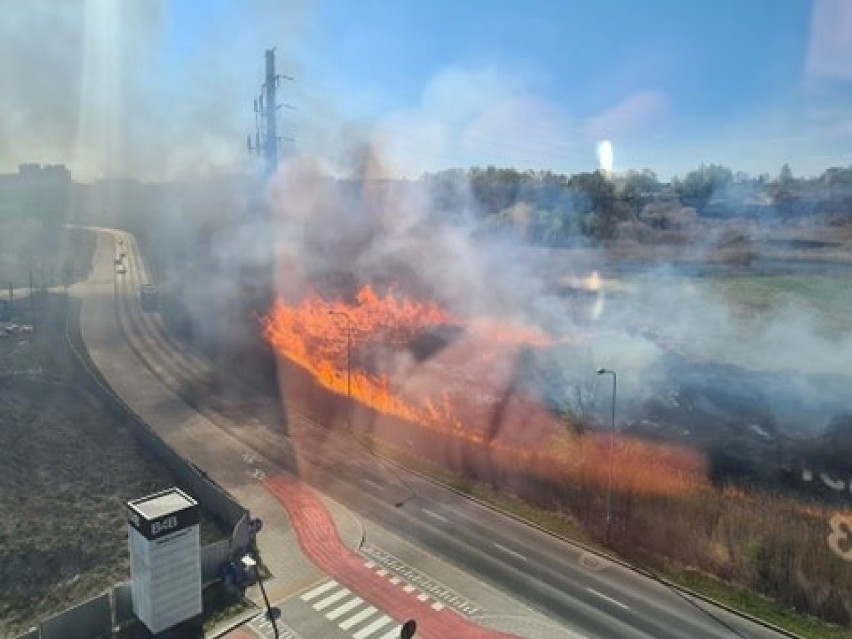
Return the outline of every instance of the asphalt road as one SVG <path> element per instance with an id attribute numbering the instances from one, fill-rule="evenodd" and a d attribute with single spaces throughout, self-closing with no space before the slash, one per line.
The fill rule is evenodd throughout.
<path id="1" fill-rule="evenodd" d="M 236 407 L 244 419 L 234 428 L 235 407 L 215 391 L 215 373 L 203 358 L 172 340 L 157 313 L 143 313 L 138 302 L 138 285 L 151 281 L 132 235 L 114 232 L 126 239 L 128 273 L 116 276 L 116 310 L 128 341 L 141 351 L 152 371 L 170 380 L 172 387 L 212 422 L 280 468 L 295 469 L 298 455 L 300 471 L 309 482 L 365 519 L 454 564 L 463 571 L 539 611 L 555 622 L 589 637 L 652 639 L 680 638 L 781 637 L 779 633 L 704 602 L 699 603 L 653 579 L 487 508 L 431 481 L 373 457 L 345 434 L 331 432 L 287 406 L 289 428 L 298 430 L 302 438 L 298 453 L 288 446 L 280 427 L 264 420 L 264 413 L 273 414 L 275 407 L 263 405 L 261 398 L 250 404 L 255 418 L 246 420 L 246 406 Z M 523 636 L 542 636 L 521 629 Z"/>

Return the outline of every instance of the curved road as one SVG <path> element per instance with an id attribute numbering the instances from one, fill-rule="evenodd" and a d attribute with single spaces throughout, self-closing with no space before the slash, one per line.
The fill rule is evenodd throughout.
<path id="1" fill-rule="evenodd" d="M 498 630 L 529 637 L 588 637 L 649 639 L 754 637 L 758 639 L 787 636 L 704 602 L 698 602 L 646 576 L 487 508 L 431 481 L 374 458 L 342 434 L 327 431 L 287 405 L 289 432 L 298 432 L 302 442 L 298 452 L 300 473 L 335 504 L 345 504 L 351 514 L 336 513 L 336 520 L 351 528 L 352 545 L 368 551 L 375 540 L 385 547 L 398 537 L 421 550 L 409 559 L 429 565 L 429 576 L 448 582 L 472 600 L 489 602 L 472 619 Z M 180 449 L 209 447 L 213 435 L 228 438 L 228 444 L 252 470 L 216 477 L 222 461 L 204 469 L 238 496 L 248 477 L 265 480 L 295 469 L 296 454 L 276 421 L 280 408 L 247 390 L 241 402 L 221 396 L 216 373 L 208 362 L 171 338 L 157 313 L 143 313 L 138 302 L 138 285 L 152 281 L 132 234 L 100 228 L 92 283 L 100 283 L 100 303 L 94 302 L 96 286 L 84 292 L 84 337 L 96 363 L 122 398 L 133 391 L 133 375 L 151 375 L 203 417 L 211 437 L 181 441 L 188 429 L 166 433 L 167 440 Z M 110 321 L 116 321 L 126 347 L 108 356 L 104 340 Z M 112 262 L 119 237 L 126 252 L 127 274 L 116 274 Z M 280 539 L 296 545 L 288 522 L 279 519 Z M 145 397 L 152 415 L 156 414 L 158 400 L 166 407 L 173 399 Z M 128 375 L 123 384 L 113 384 L 113 377 L 121 369 Z M 295 627 L 294 636 L 312 636 L 305 633 L 318 626 Z M 104 301 L 111 283 L 114 295 L 112 307 Z M 286 615 L 291 594 L 283 598 L 282 608 Z M 255 503 L 245 503 L 257 514 Z"/>

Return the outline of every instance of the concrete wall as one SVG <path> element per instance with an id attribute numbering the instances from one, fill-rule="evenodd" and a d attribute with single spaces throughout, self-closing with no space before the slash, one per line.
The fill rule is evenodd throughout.
<path id="1" fill-rule="evenodd" d="M 92 639 L 111 636 L 113 626 L 120 626 L 134 619 L 132 607 L 132 591 L 130 582 L 125 582 L 114 587 L 111 591 L 98 596 L 45 620 L 37 627 L 15 639 Z M 220 579 L 223 566 L 232 559 L 232 539 L 226 539 L 201 547 L 202 582 L 206 584 Z"/>
<path id="2" fill-rule="evenodd" d="M 112 614 L 109 593 L 105 593 L 97 597 L 57 615 L 41 623 L 40 628 L 41 639 L 91 639 L 110 636 L 112 631 Z"/>
<path id="3" fill-rule="evenodd" d="M 103 381 L 89 359 L 82 342 L 79 329 L 79 316 L 74 308 L 70 308 L 66 329 L 66 341 L 81 372 L 89 377 L 106 405 L 117 418 L 127 424 L 144 446 L 166 464 L 176 477 L 178 485 L 193 497 L 207 510 L 213 513 L 232 528 L 231 538 L 201 547 L 202 579 L 206 584 L 218 579 L 225 564 L 247 548 L 250 540 L 249 513 L 224 489 L 172 449 L 126 406 Z M 133 619 L 131 586 L 129 582 L 118 585 L 110 591 L 47 619 L 39 627 L 22 635 L 17 639 L 92 639 L 111 636 L 112 628 Z"/>
<path id="4" fill-rule="evenodd" d="M 116 586 L 113 590 L 113 602 L 114 624 L 119 626 L 134 619 L 132 601 L 132 591 L 131 582 L 126 582 Z"/>
<path id="5" fill-rule="evenodd" d="M 82 341 L 79 324 L 79 301 L 69 297 L 69 308 L 66 326 L 66 341 L 74 356 L 75 362 L 82 373 L 92 380 L 94 388 L 117 419 L 128 425 L 132 433 L 150 452 L 167 465 L 176 478 L 178 486 L 199 502 L 204 509 L 214 514 L 231 528 L 232 553 L 245 549 L 249 544 L 248 512 L 223 488 L 169 446 L 114 393 L 103 380 L 89 358 Z"/>

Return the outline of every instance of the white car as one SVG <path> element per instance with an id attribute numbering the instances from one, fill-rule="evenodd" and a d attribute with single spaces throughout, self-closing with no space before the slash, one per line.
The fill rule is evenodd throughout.
<path id="1" fill-rule="evenodd" d="M 124 274 L 128 271 L 127 270 L 126 266 L 123 264 L 119 264 L 116 268 L 116 273 L 120 274 Z"/>

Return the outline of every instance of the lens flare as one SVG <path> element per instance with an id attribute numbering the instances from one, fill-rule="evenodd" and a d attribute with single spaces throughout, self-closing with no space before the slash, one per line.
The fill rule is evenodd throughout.
<path id="1" fill-rule="evenodd" d="M 608 174 L 612 174 L 614 159 L 614 155 L 612 143 L 608 140 L 603 140 L 597 144 L 597 154 L 601 170 Z"/>
<path id="2" fill-rule="evenodd" d="M 594 292 L 601 292 L 601 279 L 599 273 L 595 270 L 588 276 L 584 280 L 584 284 L 587 290 Z"/>

